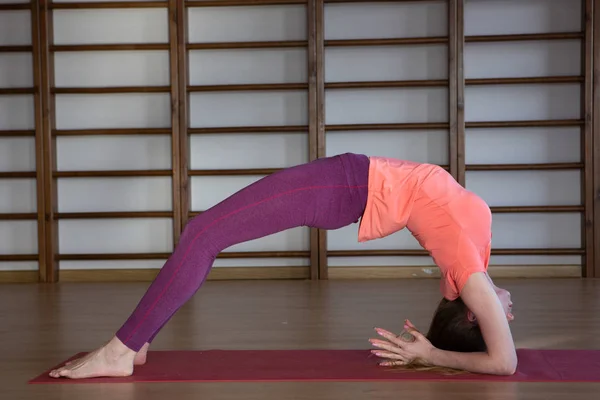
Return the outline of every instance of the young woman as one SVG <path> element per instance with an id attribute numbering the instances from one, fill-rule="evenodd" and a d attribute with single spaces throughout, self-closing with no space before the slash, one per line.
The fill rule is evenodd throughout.
<path id="1" fill-rule="evenodd" d="M 191 220 L 186 226 L 176 248 L 129 318 L 108 343 L 85 356 L 51 372 L 50 376 L 76 379 L 104 376 L 131 376 L 135 365 L 144 362 L 149 344 L 172 316 L 202 285 L 217 255 L 230 246 L 296 227 L 305 226 L 329 230 L 338 229 L 360 221 L 358 240 L 362 242 L 387 236 L 406 227 L 431 255 L 442 272 L 441 289 L 444 297 L 436 312 L 427 338 L 421 334 L 407 321 L 405 327 L 417 340 L 405 341 L 386 331 L 378 331 L 387 340 L 371 340 L 378 349 L 374 353 L 387 360 L 382 365 L 407 365 L 416 361 L 425 364 L 490 374 L 512 374 L 516 367 L 516 353 L 508 325 L 511 303 L 507 292 L 494 286 L 486 273 L 491 243 L 491 214 L 489 208 L 479 197 L 463 188 L 444 169 L 434 165 L 347 153 L 288 168 L 268 176 L 248 186 Z"/>

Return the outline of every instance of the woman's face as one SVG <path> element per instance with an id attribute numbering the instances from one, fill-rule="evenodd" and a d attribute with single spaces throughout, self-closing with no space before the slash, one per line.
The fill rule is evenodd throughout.
<path id="1" fill-rule="evenodd" d="M 506 316 L 508 321 L 514 320 L 514 316 L 512 313 L 512 308 L 513 304 L 511 298 L 510 292 L 504 289 L 496 287 L 495 290 L 498 297 L 501 303 Z"/>

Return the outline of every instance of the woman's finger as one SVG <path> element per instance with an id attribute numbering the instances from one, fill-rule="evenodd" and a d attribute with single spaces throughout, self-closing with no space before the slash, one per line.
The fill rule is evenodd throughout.
<path id="1" fill-rule="evenodd" d="M 371 342 L 373 346 L 396 353 L 397 353 L 402 350 L 401 348 L 391 343 L 374 339 L 371 339 L 370 342 Z"/>
<path id="2" fill-rule="evenodd" d="M 399 346 L 402 346 L 403 342 L 398 336 L 390 332 L 380 328 L 375 328 L 376 332 L 383 337 L 389 340 L 390 342 L 395 344 Z"/>
<path id="3" fill-rule="evenodd" d="M 405 361 L 406 359 L 407 358 L 399 354 L 387 351 L 377 350 L 372 350 L 371 352 L 375 355 L 381 358 L 385 358 L 395 360 L 400 360 Z"/>

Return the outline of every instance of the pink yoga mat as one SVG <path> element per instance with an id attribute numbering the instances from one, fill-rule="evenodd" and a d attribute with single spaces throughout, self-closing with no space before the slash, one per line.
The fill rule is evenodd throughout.
<path id="1" fill-rule="evenodd" d="M 148 353 L 148 361 L 145 365 L 136 367 L 133 376 L 125 378 L 98 378 L 78 380 L 49 378 L 47 371 L 30 381 L 35 384 L 114 383 L 157 382 L 267 382 L 290 381 L 404 381 L 408 380 L 447 381 L 561 382 L 600 382 L 600 350 L 544 350 L 518 349 L 519 363 L 517 373 L 512 376 L 497 376 L 476 374 L 446 375 L 430 372 L 397 372 L 377 365 L 378 358 L 372 355 L 369 350 L 256 350 L 166 351 L 154 351 Z M 86 353 L 80 353 L 72 359 Z"/>

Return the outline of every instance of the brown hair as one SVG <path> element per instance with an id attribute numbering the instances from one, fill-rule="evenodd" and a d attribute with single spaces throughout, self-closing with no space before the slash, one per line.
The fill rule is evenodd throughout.
<path id="1" fill-rule="evenodd" d="M 442 350 L 460 352 L 485 352 L 487 348 L 479 326 L 476 321 L 469 320 L 468 315 L 469 310 L 460 297 L 451 302 L 443 297 L 434 313 L 432 321 L 426 337 L 431 343 L 435 347 Z M 440 372 L 446 374 L 455 374 L 465 372 L 459 370 L 428 365 L 418 359 L 411 363 L 399 368 L 422 371 L 431 371 Z"/>

